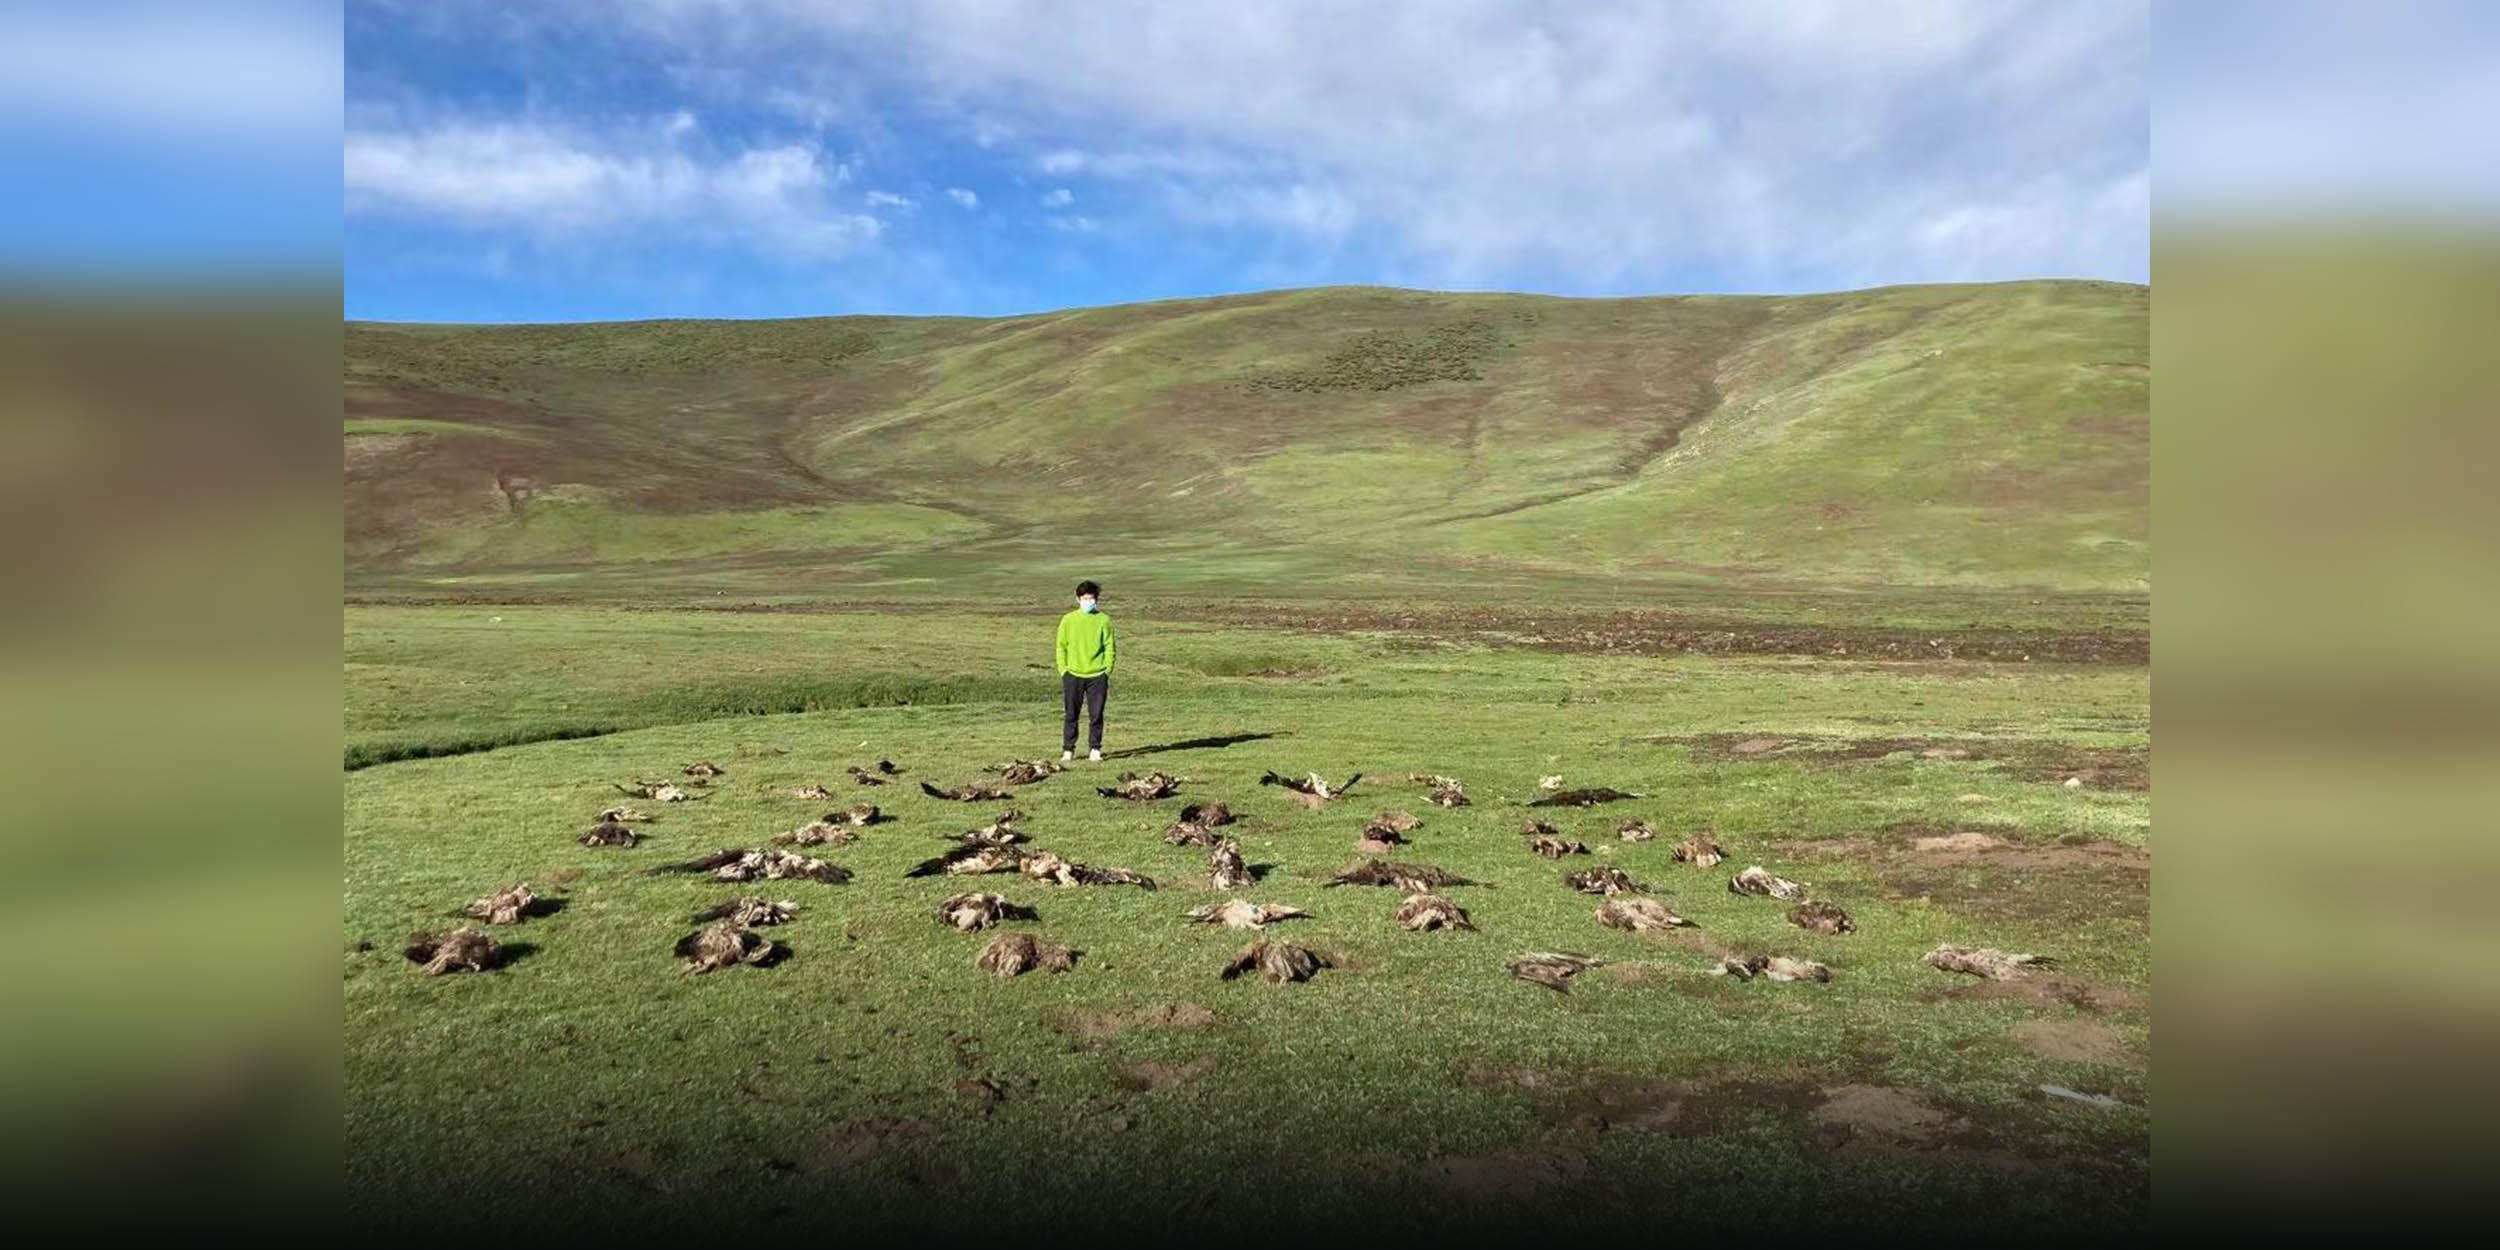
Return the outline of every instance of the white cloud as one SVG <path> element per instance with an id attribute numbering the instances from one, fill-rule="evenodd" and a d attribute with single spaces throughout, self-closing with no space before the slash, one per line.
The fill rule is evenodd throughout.
<path id="1" fill-rule="evenodd" d="M 683 143 L 696 128 L 689 114 L 679 113 L 653 126 L 602 136 L 534 122 L 449 122 L 413 129 L 360 129 L 347 132 L 344 147 L 345 196 L 350 213 L 413 216 L 476 226 L 510 226 L 553 235 L 665 225 L 754 241 L 770 251 L 803 258 L 833 257 L 876 239 L 881 227 L 874 217 L 834 209 L 827 193 L 851 179 L 850 169 L 803 144 L 754 147 L 719 156 L 691 150 Z"/>
<path id="2" fill-rule="evenodd" d="M 890 208 L 904 211 L 908 211 L 916 207 L 916 201 L 901 195 L 881 190 L 870 190 L 864 195 L 865 202 L 872 208 Z"/>
<path id="3" fill-rule="evenodd" d="M 1042 197 L 1040 202 L 1043 206 L 1053 208 L 1069 206 L 1075 200 L 1072 192 L 1065 188 L 1059 188 L 1051 191 Z"/>
<path id="4" fill-rule="evenodd" d="M 1566 275 L 1584 287 L 1654 288 L 1655 275 L 1704 271 L 1729 284 L 1766 289 L 1958 275 L 2143 274 L 2150 222 L 2126 196 L 2105 193 L 2147 165 L 2149 20 L 2143 0 L 1905 0 L 1872 13 L 1854 0 L 1737 0 L 1537 6 L 1493 0 L 1448 0 L 1424 23 L 1398 7 L 1313 2 L 1207 6 L 1112 0 L 1081 6 L 1007 0 L 864 0 L 833 7 L 798 0 L 644 0 L 636 26 L 665 56 L 743 68 L 760 84 L 813 64 L 881 78 L 886 89 L 972 117 L 972 138 L 1046 175 L 1141 180 L 1179 215 L 1265 227 L 1321 246 L 1361 229 L 1387 243 L 1380 263 L 1421 280 L 1475 284 L 1517 274 Z"/>
<path id="5" fill-rule="evenodd" d="M 1279 186 L 1257 181 L 1206 183 L 1167 180 L 1159 183 L 1159 205 L 1173 220 L 1182 224 L 1269 230 L 1290 239 L 1332 249 L 1362 224 L 1362 211 L 1351 198 L 1332 187 L 1301 183 Z"/>
<path id="6" fill-rule="evenodd" d="M 944 193 L 961 207 L 967 210 L 977 208 L 979 201 L 977 194 L 972 190 L 961 188 L 950 188 Z"/>
<path id="7" fill-rule="evenodd" d="M 1054 228 L 1065 232 L 1090 234 L 1098 231 L 1100 225 L 1094 219 L 1080 215 L 1073 216 L 1055 216 L 1049 219 L 1050 225 Z"/>

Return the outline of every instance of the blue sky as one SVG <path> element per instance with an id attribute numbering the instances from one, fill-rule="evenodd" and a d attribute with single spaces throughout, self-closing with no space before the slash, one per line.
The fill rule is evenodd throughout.
<path id="1" fill-rule="evenodd" d="M 1584 295 L 1827 290 L 1893 283 L 2059 276 L 2145 281 L 2149 266 L 2148 18 L 2143 4 L 2055 2 L 1381 3 L 1009 3 L 1004 0 L 542 0 L 364 0 L 346 11 L 344 285 L 350 317 L 482 321 L 876 312 L 986 314 L 1343 282 Z"/>

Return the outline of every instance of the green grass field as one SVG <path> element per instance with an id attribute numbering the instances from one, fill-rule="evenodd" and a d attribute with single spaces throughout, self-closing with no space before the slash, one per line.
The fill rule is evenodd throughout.
<path id="1" fill-rule="evenodd" d="M 765 1225 L 1004 1227 L 1407 1218 L 1436 1228 L 1909 1223 L 2086 1231 L 2140 1226 L 2150 1194 L 2149 671 L 2140 665 L 1583 653 L 1438 631 L 1162 621 L 1113 601 L 1124 634 L 1106 760 L 1021 790 L 1035 846 L 1155 875 L 1163 888 L 1053 888 L 1012 877 L 906 880 L 902 871 L 1002 806 L 933 800 L 908 783 L 964 781 L 994 761 L 1056 752 L 1056 687 L 1045 657 L 1052 606 L 1018 616 L 941 606 L 772 615 L 523 606 L 349 608 L 345 857 L 347 1172 L 356 1216 L 486 1223 L 514 1215 L 607 1230 Z M 1312 911 L 1275 929 L 1337 965 L 1286 987 L 1217 979 L 1244 936 L 1180 919 L 1209 892 L 1204 854 L 1160 841 L 1181 801 L 1220 798 L 1246 814 L 1232 829 L 1264 879 L 1246 896 Z M 833 806 L 784 793 L 884 755 L 906 766 L 905 783 L 862 792 L 896 817 L 824 856 L 856 873 L 848 884 L 729 885 L 649 870 L 721 847 L 758 845 Z M 1391 922 L 1396 890 L 1328 887 L 1365 817 L 1387 807 L 1423 817 L 1408 854 L 1483 882 L 1442 892 L 1471 911 L 1479 932 L 1408 934 Z M 501 933 L 521 957 L 490 975 L 418 976 L 397 948 L 482 893 L 524 878 L 562 899 L 561 910 Z M 1666 938 L 1608 931 L 1515 830 L 1535 814 L 1650 884 L 1698 927 Z M 782 964 L 685 977 L 669 951 L 697 908 L 755 889 L 799 903 Z M 936 899 L 977 886 L 1039 908 L 1026 929 L 1079 950 L 1075 970 L 997 982 L 971 964 L 983 940 L 939 925 Z M 573 840 L 622 783 L 702 759 L 727 768 L 708 801 L 664 807 L 638 849 L 585 849 Z M 1758 862 L 1851 911 L 1857 933 L 1822 937 L 1787 925 L 1784 904 L 1727 893 L 1732 872 Z M 2009 989 L 1929 970 L 1919 956 L 1942 941 L 2056 955 L 2056 973 Z M 1727 950 L 1807 955 L 1833 968 L 1830 984 L 1740 983 L 1705 972 Z M 1367 776 L 1342 804 L 1307 813 L 1255 779 L 1267 768 Z M 1505 958 L 1544 949 L 1609 960 L 1562 995 L 1507 976 Z M 1548 773 L 1643 796 L 1584 811 L 1516 807 Z M 1190 778 L 1180 798 L 1138 805 L 1095 796 L 1096 781 L 1151 767 Z M 1426 805 L 1410 772 L 1458 775 L 1476 801 L 1452 811 Z M 1670 845 L 1713 829 L 1731 859 L 1709 871 L 1670 862 Z M 1999 846 L 1922 852 L 1913 840 L 1974 829 Z M 2119 1100 L 2113 1108 L 2044 1097 L 2043 1083 Z M 1623 844 L 1612 830 L 1636 816 L 1662 838 Z"/>

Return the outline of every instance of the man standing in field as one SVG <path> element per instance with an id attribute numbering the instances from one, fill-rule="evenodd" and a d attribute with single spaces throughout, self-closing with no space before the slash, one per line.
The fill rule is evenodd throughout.
<path id="1" fill-rule="evenodd" d="M 1056 641 L 1056 657 L 1063 688 L 1063 762 L 1073 758 L 1081 706 L 1089 715 L 1089 760 L 1101 761 L 1104 711 L 1109 676 L 1116 656 L 1112 624 L 1099 605 L 1100 587 L 1088 579 L 1077 584 L 1077 607 L 1059 618 Z"/>

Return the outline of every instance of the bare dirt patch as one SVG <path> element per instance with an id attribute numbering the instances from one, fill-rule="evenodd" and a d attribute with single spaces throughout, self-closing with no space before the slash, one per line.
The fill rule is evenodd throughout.
<path id="1" fill-rule="evenodd" d="M 2134 1068 L 2141 1066 L 2117 1030 L 2102 1022 L 2086 1019 L 2027 1020 L 2009 1029 L 2009 1035 L 2039 1057 L 2053 1061 Z"/>
<path id="2" fill-rule="evenodd" d="M 1553 1083 L 1554 1078 L 1532 1066 L 1491 1064 L 1480 1060 L 1467 1060 L 1457 1064 L 1455 1072 L 1462 1083 L 1476 1087 L 1511 1086 L 1522 1088 L 1540 1088 Z"/>
<path id="3" fill-rule="evenodd" d="M 1439 1156 L 1425 1161 L 1421 1167 L 1428 1179 L 1464 1197 L 1499 1202 L 1547 1191 L 1573 1181 L 1588 1171 L 1588 1158 L 1580 1151 L 1557 1145 L 1529 1145 L 1471 1156 Z"/>
<path id="4" fill-rule="evenodd" d="M 1967 1122 L 1931 1105 L 1913 1091 L 1893 1087 L 1851 1083 L 1822 1091 L 1822 1102 L 1810 1112 L 1809 1118 L 1828 1143 L 1837 1145 L 1857 1141 L 1896 1146 L 1926 1146 L 1967 1127 Z"/>
<path id="5" fill-rule="evenodd" d="M 828 1129 L 806 1162 L 810 1170 L 820 1171 L 849 1165 L 871 1157 L 904 1140 L 934 1135 L 937 1131 L 935 1125 L 916 1117 L 869 1116 L 846 1120 Z"/>
<path id="6" fill-rule="evenodd" d="M 1793 1121 L 1822 1101 L 1811 1082 L 1796 1080 L 1735 1079 L 1709 1082 L 1614 1076 L 1576 1085 L 1570 1092 L 1539 1109 L 1538 1117 L 1550 1125 L 1582 1132 L 1632 1131 L 1690 1138 L 1713 1136 L 1745 1126 L 1765 1116 Z"/>
<path id="7" fill-rule="evenodd" d="M 1573 1129 L 1594 1132 L 1617 1130 L 1672 1133 L 1678 1128 L 1687 1102 L 1698 1092 L 1693 1083 L 1674 1081 L 1612 1081 L 1586 1089 L 1568 1100 L 1560 1110 L 1560 1122 Z"/>
<path id="8" fill-rule="evenodd" d="M 1808 1117 L 1820 1146 L 1839 1155 L 1946 1156 L 1957 1166 L 1977 1166 L 2012 1172 L 2038 1172 L 2043 1162 L 2001 1147 L 1995 1134 L 1959 1114 L 1938 1106 L 1918 1091 L 1874 1084 L 1849 1084 L 1824 1089 Z"/>
<path id="9" fill-rule="evenodd" d="M 2005 843 L 1994 835 L 1974 830 L 1966 830 L 1949 834 L 1914 836 L 1911 841 L 1911 849 L 1919 852 L 1964 854 L 1988 851 L 2003 847 Z"/>
<path id="10" fill-rule="evenodd" d="M 2099 984 L 2068 976 L 2035 974 L 2015 981 L 1963 981 L 1957 984 L 1921 989 L 1914 997 L 1923 1003 L 2011 1000 L 2045 1006 L 2066 1005 L 2097 1013 L 2138 1008 L 2145 1004 L 2144 996 L 2124 988 Z"/>
<path id="11" fill-rule="evenodd" d="M 1170 1029 L 1196 1030 L 1214 1027 L 1218 1018 L 1209 1008 L 1193 1003 L 1168 1003 L 1121 1011 L 1081 1008 L 1064 1012 L 1050 1023 L 1052 1028 L 1090 1041 L 1108 1038 L 1132 1030 Z"/>
<path id="12" fill-rule="evenodd" d="M 1154 1092 L 1193 1084 L 1217 1068 L 1216 1060 L 1210 1057 L 1203 1057 L 1179 1064 L 1156 1060 L 1139 1060 L 1125 1061 L 1114 1066 L 1114 1078 L 1125 1088 L 1146 1092 Z"/>
<path id="13" fill-rule="evenodd" d="M 1728 733 L 1649 737 L 1642 741 L 1690 747 L 1697 759 L 1713 761 L 1795 761 L 1827 766 L 1871 763 L 1899 757 L 1918 760 L 1999 763 L 2005 771 L 2029 781 L 2063 785 L 2071 777 L 2085 787 L 2108 790 L 2149 791 L 2151 787 L 2151 749 L 2132 747 L 2092 747 L 2038 739 L 1844 738 Z"/>
<path id="14" fill-rule="evenodd" d="M 2151 857 L 2146 850 L 2090 838 L 2041 843 L 2014 840 L 2002 832 L 1905 821 L 1887 828 L 1881 837 L 1786 841 L 1774 844 L 1776 854 L 1799 858 L 1845 859 L 1866 865 L 1888 898 L 1922 900 L 1978 917 L 2055 926 L 2119 917 L 2150 923 Z"/>

